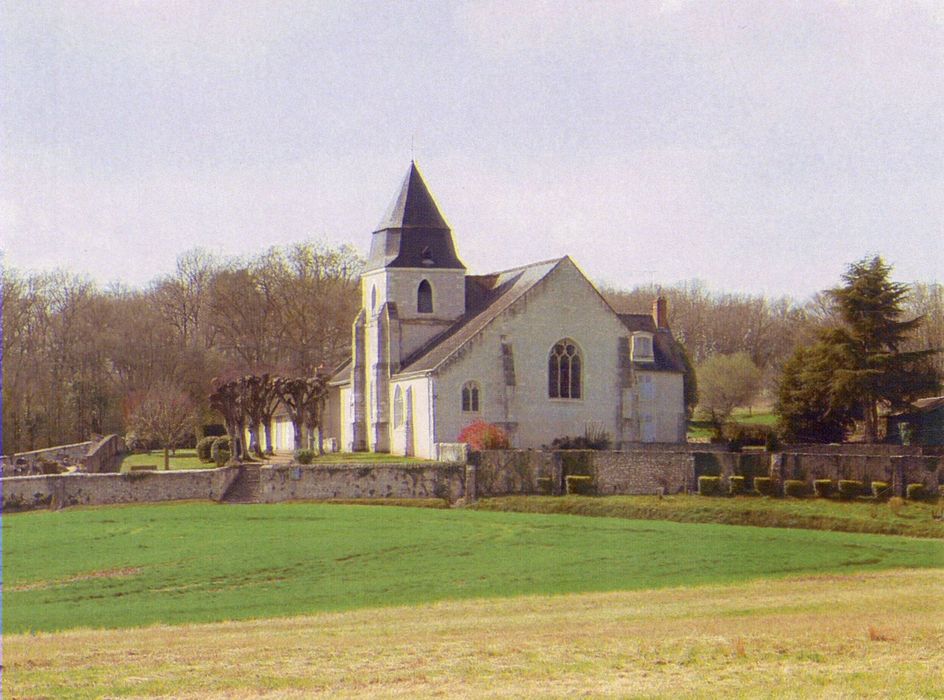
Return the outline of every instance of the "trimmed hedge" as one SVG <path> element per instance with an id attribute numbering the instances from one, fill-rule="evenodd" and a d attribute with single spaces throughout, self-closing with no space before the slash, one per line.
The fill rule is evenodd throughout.
<path id="1" fill-rule="evenodd" d="M 316 454 L 314 450 L 308 449 L 300 449 L 295 451 L 294 456 L 294 461 L 303 465 L 308 465 L 312 464 Z"/>
<path id="2" fill-rule="evenodd" d="M 928 492 L 923 483 L 909 483 L 906 488 L 906 496 L 908 500 L 925 500 L 928 496 Z"/>
<path id="3" fill-rule="evenodd" d="M 216 436 L 209 436 L 201 439 L 197 442 L 196 449 L 198 459 L 202 462 L 207 463 L 212 462 L 211 451 L 212 447 L 217 438 Z"/>
<path id="4" fill-rule="evenodd" d="M 761 495 L 768 496 L 777 496 L 779 484 L 776 480 L 770 477 L 754 477 L 754 490 Z"/>
<path id="5" fill-rule="evenodd" d="M 216 438 L 212 444 L 210 452 L 211 460 L 221 467 L 230 460 L 232 447 L 229 436 L 224 436 Z"/>
<path id="6" fill-rule="evenodd" d="M 740 495 L 745 493 L 745 476 L 731 476 L 729 479 L 729 495 Z"/>
<path id="7" fill-rule="evenodd" d="M 539 494 L 544 495 L 552 495 L 553 491 L 553 480 L 548 477 L 538 477 L 536 480 L 536 489 Z"/>
<path id="8" fill-rule="evenodd" d="M 835 494 L 835 486 L 833 480 L 829 479 L 816 479 L 813 483 L 814 492 L 817 497 L 824 498 L 828 498 Z"/>
<path id="9" fill-rule="evenodd" d="M 881 500 L 886 500 L 892 495 L 890 485 L 888 482 L 878 481 L 871 481 L 871 491 L 874 498 Z"/>
<path id="10" fill-rule="evenodd" d="M 863 494 L 864 490 L 864 486 L 862 482 L 857 480 L 850 480 L 844 479 L 838 481 L 838 492 L 841 499 L 853 499 Z"/>
<path id="11" fill-rule="evenodd" d="M 800 480 L 785 480 L 783 485 L 784 487 L 784 495 L 793 498 L 803 498 L 809 495 L 810 490 L 806 481 Z"/>
<path id="12" fill-rule="evenodd" d="M 584 475 L 569 475 L 565 477 L 566 487 L 566 491 L 567 495 L 590 495 L 594 494 L 593 477 Z"/>
<path id="13" fill-rule="evenodd" d="M 698 493 L 703 496 L 719 496 L 722 492 L 722 482 L 721 477 L 713 476 L 700 476 L 698 479 Z"/>

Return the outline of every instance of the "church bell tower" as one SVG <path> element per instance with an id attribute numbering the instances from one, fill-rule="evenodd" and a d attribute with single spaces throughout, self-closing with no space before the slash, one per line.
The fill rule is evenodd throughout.
<path id="1" fill-rule="evenodd" d="M 367 265 L 361 279 L 362 308 L 354 324 L 353 337 L 353 448 L 389 452 L 390 376 L 399 372 L 402 362 L 456 322 L 465 312 L 465 267 L 457 256 L 450 228 L 440 212 L 415 163 L 411 163 L 399 191 L 373 235 Z"/>

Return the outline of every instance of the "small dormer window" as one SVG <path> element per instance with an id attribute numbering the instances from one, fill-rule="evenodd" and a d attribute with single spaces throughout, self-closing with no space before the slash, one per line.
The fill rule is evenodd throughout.
<path id="1" fill-rule="evenodd" d="M 418 313 L 433 313 L 433 299 L 431 286 L 428 280 L 422 280 L 418 286 L 417 295 L 417 309 Z"/>
<path id="2" fill-rule="evenodd" d="M 422 249 L 421 254 L 421 264 L 424 266 L 433 266 L 434 262 L 431 249 L 427 246 Z"/>
<path id="3" fill-rule="evenodd" d="M 634 333 L 632 337 L 632 357 L 633 361 L 651 362 L 654 358 L 653 353 L 653 342 L 652 335 L 648 333 Z"/>

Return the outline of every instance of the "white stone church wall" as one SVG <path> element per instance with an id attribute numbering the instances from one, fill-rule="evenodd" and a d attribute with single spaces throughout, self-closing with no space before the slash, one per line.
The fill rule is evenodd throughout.
<path id="1" fill-rule="evenodd" d="M 628 331 L 574 266 L 567 260 L 517 306 L 494 321 L 481 335 L 466 346 L 460 359 L 443 370 L 436 380 L 437 424 L 436 441 L 454 441 L 464 426 L 476 419 L 494 423 L 518 423 L 512 435 L 514 447 L 537 448 L 562 435 L 582 435 L 588 423 L 604 428 L 615 442 L 621 439 L 620 388 L 617 337 L 628 335 Z M 579 346 L 583 360 L 582 397 L 576 400 L 548 398 L 548 356 L 554 344 L 564 338 L 571 338 Z M 516 380 L 506 409 L 501 347 L 503 335 L 513 348 Z M 469 414 L 461 411 L 461 387 L 468 380 L 477 380 L 481 389 L 479 414 Z"/>

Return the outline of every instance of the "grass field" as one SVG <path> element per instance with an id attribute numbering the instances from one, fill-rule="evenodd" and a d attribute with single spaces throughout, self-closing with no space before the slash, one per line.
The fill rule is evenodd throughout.
<path id="1" fill-rule="evenodd" d="M 638 589 L 740 582 L 758 577 L 944 566 L 944 543 L 937 540 L 829 532 L 554 515 L 311 504 L 229 506 L 203 503 L 26 512 L 3 518 L 5 633 L 88 627 L 116 627 L 270 617 L 380 606 L 422 604 L 437 600 Z"/>
<path id="2" fill-rule="evenodd" d="M 198 698 L 509 697 L 786 698 L 944 698 L 944 571 L 920 570 L 815 576 L 702 587 L 456 602 L 334 613 L 283 619 L 123 630 L 4 635 L 4 692 L 11 697 L 153 697 Z"/>
<path id="3" fill-rule="evenodd" d="M 750 410 L 741 408 L 734 411 L 729 420 L 738 423 L 753 425 L 763 425 L 772 427 L 776 425 L 778 418 L 777 414 L 767 409 Z M 714 433 L 711 423 L 696 412 L 695 419 L 690 421 L 686 437 L 690 440 L 705 441 L 709 440 Z"/>
<path id="4" fill-rule="evenodd" d="M 148 452 L 129 454 L 123 458 L 120 468 L 120 472 L 128 472 L 132 466 L 152 466 L 156 469 L 163 470 L 164 466 L 163 450 L 155 450 Z M 191 469 L 200 469 L 215 468 L 215 464 L 202 463 L 197 457 L 195 449 L 178 449 L 175 454 L 170 454 L 169 465 L 170 470 Z"/>
<path id="5" fill-rule="evenodd" d="M 944 502 L 917 502 L 913 501 L 889 502 L 864 499 L 853 501 L 813 498 L 802 499 L 747 496 L 729 497 L 707 497 L 695 495 L 673 495 L 664 497 L 648 496 L 615 496 L 590 498 L 578 496 L 552 497 L 535 496 L 490 498 L 478 501 L 473 507 L 479 510 L 531 513 L 553 513 L 697 523 L 716 523 L 770 527 L 802 528 L 837 531 L 903 535 L 944 539 Z"/>

